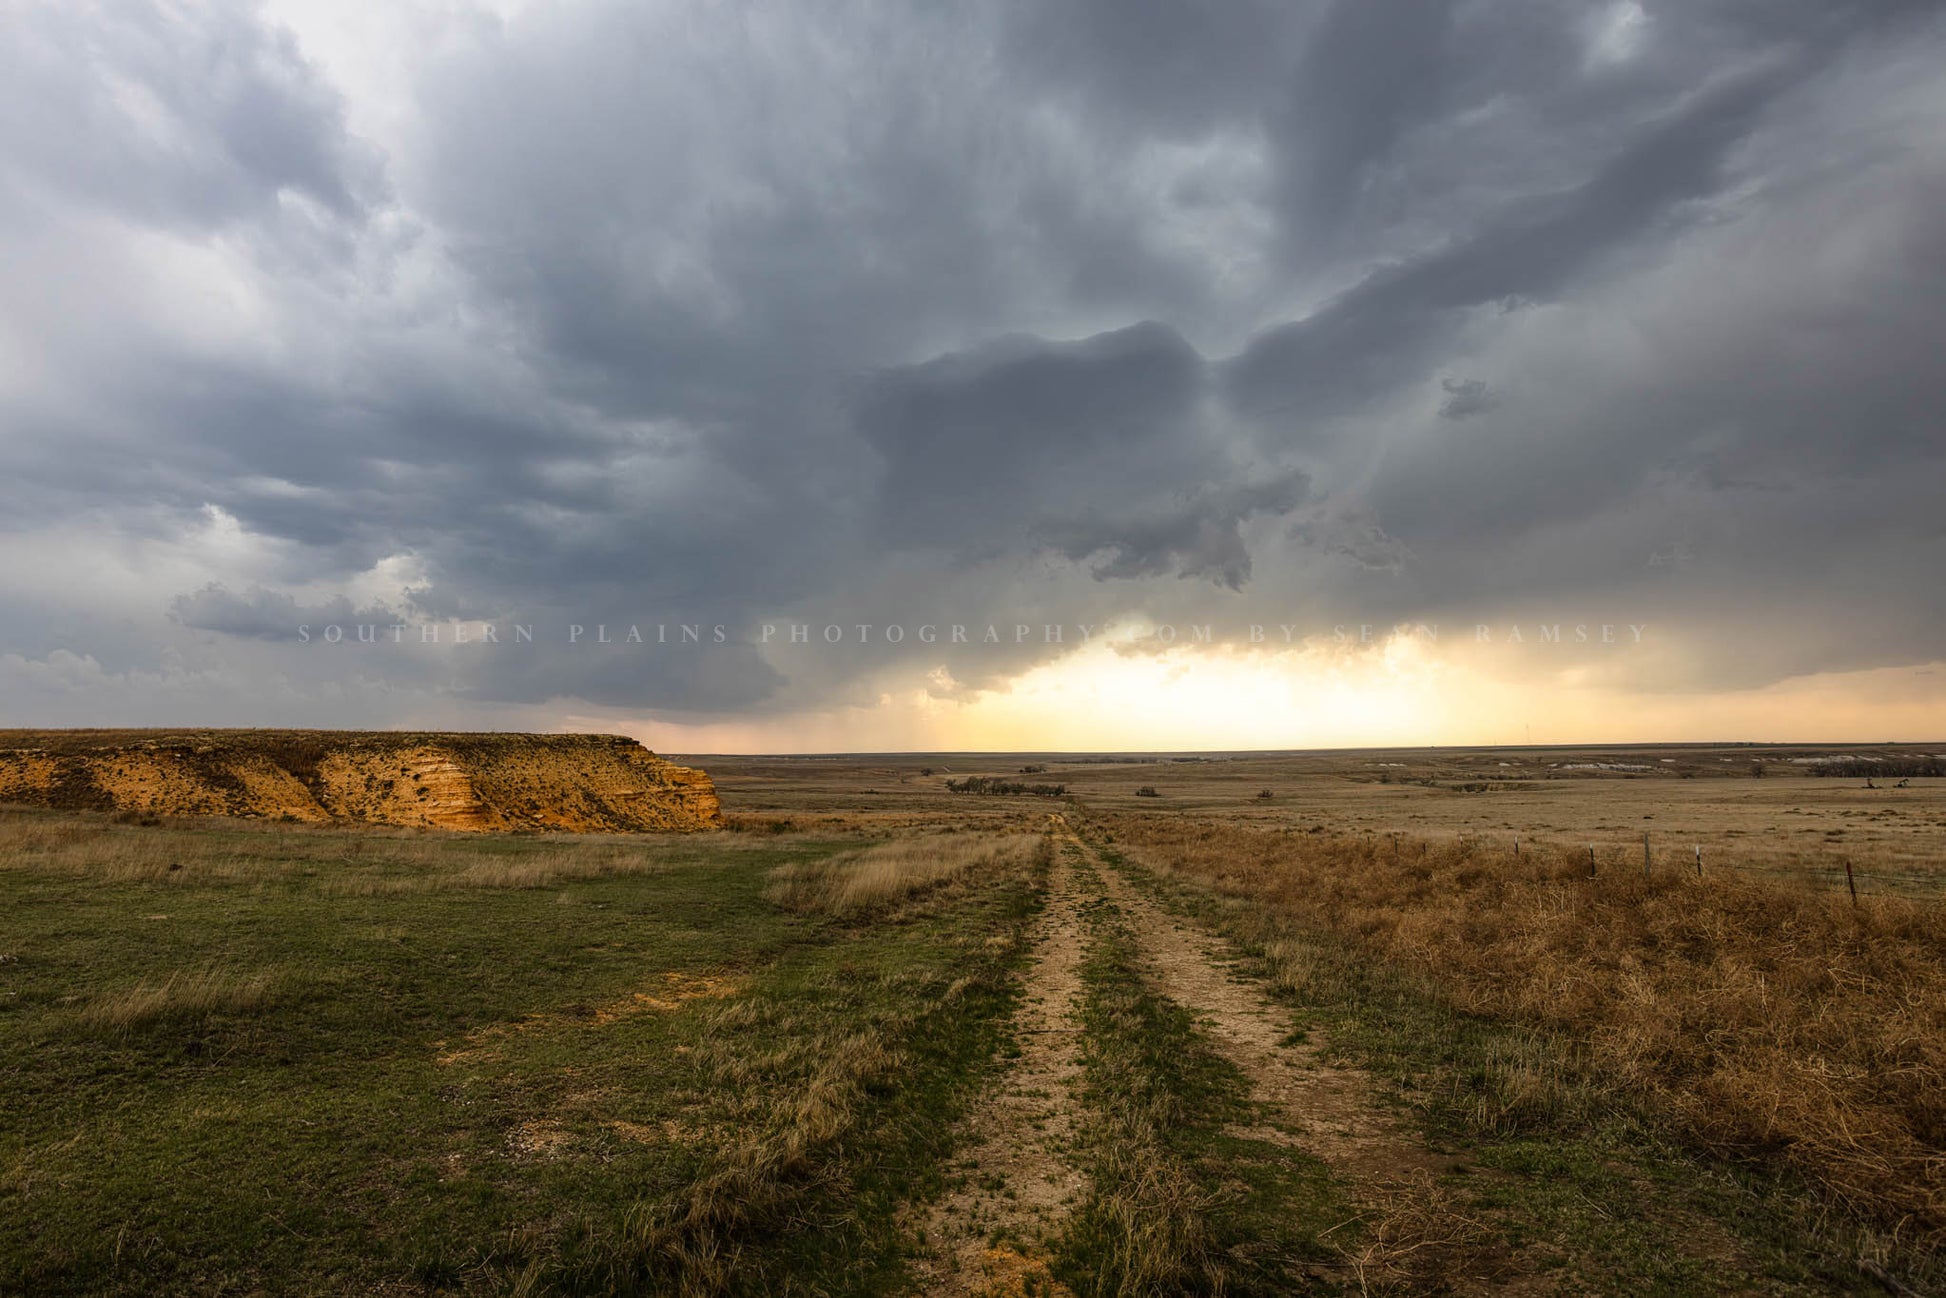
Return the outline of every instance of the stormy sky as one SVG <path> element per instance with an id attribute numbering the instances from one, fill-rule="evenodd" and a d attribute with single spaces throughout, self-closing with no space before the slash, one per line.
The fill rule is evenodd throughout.
<path id="1" fill-rule="evenodd" d="M 1640 624 L 1647 640 L 1612 652 L 1509 649 L 1469 666 L 1544 697 L 1598 688 L 1612 709 L 1576 712 L 1592 738 L 1628 738 L 1628 701 L 1762 699 L 1790 682 L 1821 682 L 1822 727 L 1844 729 L 1847 682 L 1911 673 L 1898 696 L 1935 706 L 1946 625 L 1946 16 L 1936 5 L 1790 0 L 1163 2 L 961 4 L 444 0 L 371 5 L 21 2 L 0 12 L 0 724 L 571 725 L 816 748 L 832 715 L 858 747 L 964 739 L 951 714 L 1074 658 L 1079 627 L 1271 626 L 1271 645 L 1217 647 L 1223 662 L 1301 674 L 1276 626 L 1327 645 L 1333 626 L 1400 625 Z M 568 627 L 686 625 L 705 628 L 700 645 L 569 642 Z M 424 643 L 424 627 L 533 626 L 533 644 Z M 836 648 L 762 642 L 763 625 L 851 628 Z M 400 643 L 324 645 L 324 626 L 407 625 Z M 1290 746 L 1310 742 L 1301 685 L 1288 697 Z M 975 627 L 968 645 L 916 637 L 931 624 Z M 1221 726 L 1180 735 L 1229 747 Z"/>

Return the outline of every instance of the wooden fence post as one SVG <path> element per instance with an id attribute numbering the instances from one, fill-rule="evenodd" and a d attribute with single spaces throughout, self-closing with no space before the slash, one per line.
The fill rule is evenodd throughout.
<path id="1" fill-rule="evenodd" d="M 1597 873 L 1597 867 L 1594 843 L 1589 843 L 1588 849 L 1590 877 L 1595 877 Z"/>
<path id="2" fill-rule="evenodd" d="M 1847 857 L 1844 862 L 1845 873 L 1852 904 L 1855 908 L 1858 900 L 1858 895 L 1851 861 Z"/>
<path id="3" fill-rule="evenodd" d="M 1697 877 L 1701 878 L 1703 874 L 1702 855 L 1700 844 L 1695 845 L 1695 861 Z"/>
<path id="4" fill-rule="evenodd" d="M 1651 873 L 1651 859 L 1650 836 L 1648 831 L 1643 831 L 1643 847 L 1644 875 L 1646 879 Z"/>

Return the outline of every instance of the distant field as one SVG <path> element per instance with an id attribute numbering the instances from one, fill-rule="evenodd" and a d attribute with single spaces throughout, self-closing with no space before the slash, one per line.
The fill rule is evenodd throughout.
<path id="1" fill-rule="evenodd" d="M 1585 852 L 1589 844 L 1615 865 L 1641 866 L 1641 834 L 1648 831 L 1655 860 L 1670 868 L 1693 868 L 1695 848 L 1702 847 L 1705 864 L 1807 873 L 1840 885 L 1847 858 L 1858 875 L 1886 875 L 1883 887 L 1925 891 L 1946 886 L 1946 777 L 1876 777 L 1815 775 L 1831 759 L 1876 760 L 1892 769 L 1946 753 L 1944 742 L 1934 745 L 1815 747 L 1616 747 L 1589 749 L 1372 750 L 1304 756 L 1118 757 L 1113 760 L 1035 755 L 790 758 L 689 757 L 711 770 L 729 808 L 750 816 L 772 809 L 837 818 L 826 823 L 895 824 L 906 818 L 973 812 L 979 799 L 947 792 L 945 782 L 975 774 L 1063 784 L 1091 810 L 1223 817 L 1226 822 L 1273 830 L 1324 828 L 1334 834 L 1465 836 L 1509 846 L 1513 840 Z M 1135 796 L 1146 785 L 1159 796 Z"/>
<path id="2" fill-rule="evenodd" d="M 704 835 L 482 835 L 0 809 L 0 1293 L 1581 1293 L 1908 1293 L 1937 1288 L 1946 1233 L 1946 963 L 1946 780 L 1809 776 L 1820 750 L 1735 748 L 1323 754 L 1194 761 L 1025 755 L 688 759 L 714 776 L 730 830 Z M 949 791 L 969 776 L 1066 788 L 1058 797 Z"/>

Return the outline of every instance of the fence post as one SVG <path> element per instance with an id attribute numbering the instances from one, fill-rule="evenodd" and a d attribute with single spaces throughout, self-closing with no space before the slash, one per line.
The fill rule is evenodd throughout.
<path id="1" fill-rule="evenodd" d="M 1513 855 L 1517 858 L 1519 855 L 1519 838 L 1517 834 L 1513 837 Z"/>
<path id="2" fill-rule="evenodd" d="M 1852 904 L 1855 908 L 1858 900 L 1858 895 L 1851 861 L 1847 857 L 1844 862 L 1845 873 Z"/>
<path id="3" fill-rule="evenodd" d="M 1594 843 L 1588 844 L 1589 868 L 1589 873 L 1591 878 L 1596 877 L 1597 872 L 1597 868 Z"/>
<path id="4" fill-rule="evenodd" d="M 1695 845 L 1695 858 L 1696 872 L 1699 879 L 1703 876 L 1702 856 L 1700 844 Z"/>
<path id="5" fill-rule="evenodd" d="M 1643 831 L 1643 848 L 1644 874 L 1645 878 L 1649 877 L 1651 872 L 1651 859 L 1650 836 L 1648 831 Z"/>

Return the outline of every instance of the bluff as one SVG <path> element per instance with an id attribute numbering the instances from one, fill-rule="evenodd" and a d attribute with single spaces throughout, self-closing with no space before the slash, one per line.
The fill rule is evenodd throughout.
<path id="1" fill-rule="evenodd" d="M 583 833 L 720 829 L 721 813 L 712 781 L 705 772 L 673 764 L 626 737 L 607 735 L 240 730 L 0 731 L 0 803 L 173 815 L 257 817 L 319 823 L 354 821 L 474 831 L 559 830 Z"/>

